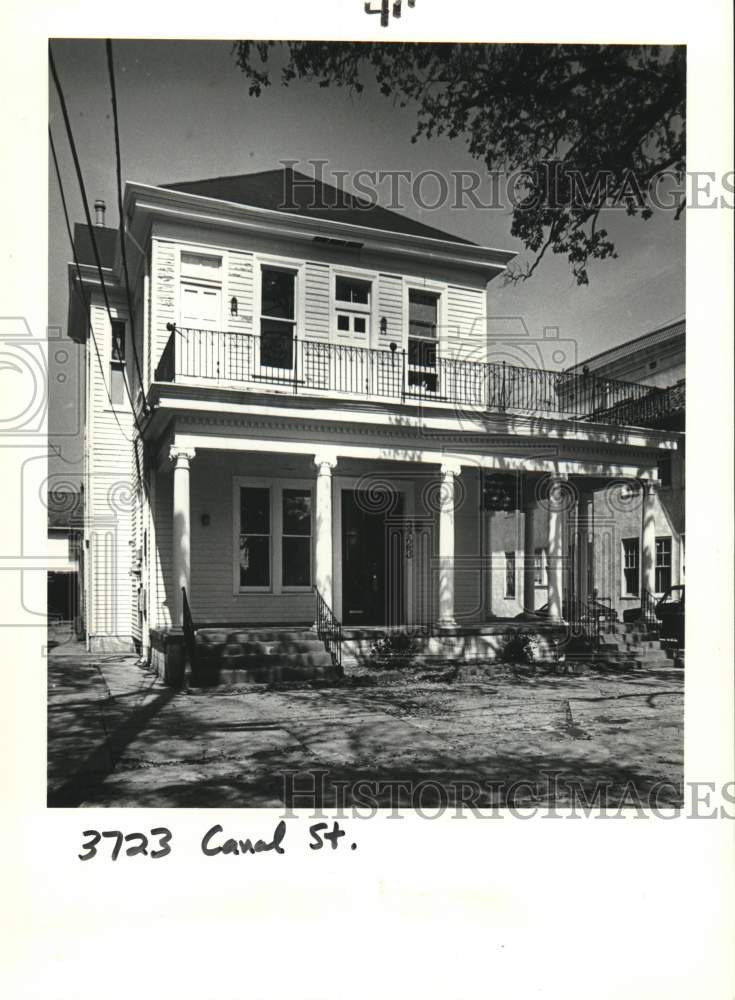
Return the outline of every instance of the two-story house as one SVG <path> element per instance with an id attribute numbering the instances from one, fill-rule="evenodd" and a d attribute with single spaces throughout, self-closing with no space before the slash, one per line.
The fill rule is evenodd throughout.
<path id="1" fill-rule="evenodd" d="M 347 643 L 380 628 L 412 628 L 436 655 L 491 656 L 499 624 L 530 604 L 541 550 L 550 623 L 561 624 L 590 588 L 589 560 L 607 558 L 590 547 L 592 495 L 610 483 L 643 484 L 640 535 L 642 586 L 653 594 L 656 543 L 651 521 L 659 462 L 679 446 L 679 432 L 625 421 L 611 404 L 647 400 L 656 391 L 643 383 L 510 366 L 492 358 L 487 336 L 488 300 L 513 254 L 460 239 L 287 170 L 160 186 L 130 182 L 123 196 L 131 293 L 125 291 L 117 232 L 103 226 L 76 228 L 78 267 L 70 265 L 70 336 L 87 344 L 85 581 L 88 637 L 93 646 L 136 644 L 159 666 L 178 652 L 184 625 L 227 629 L 307 628 L 318 619 L 320 635 L 339 622 Z M 499 512 L 513 516 L 514 544 L 495 528 Z M 108 310 L 91 247 L 93 237 L 102 257 Z"/>

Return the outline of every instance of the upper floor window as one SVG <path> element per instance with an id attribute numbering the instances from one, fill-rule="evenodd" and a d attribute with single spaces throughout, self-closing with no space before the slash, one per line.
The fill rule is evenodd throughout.
<path id="1" fill-rule="evenodd" d="M 124 404 L 125 398 L 126 356 L 126 325 L 124 321 L 118 320 L 113 320 L 111 326 L 111 351 L 110 374 L 110 396 L 112 404 L 116 406 Z"/>
<path id="2" fill-rule="evenodd" d="M 335 278 L 335 305 L 337 337 L 341 340 L 349 339 L 357 343 L 363 342 L 367 345 L 370 339 L 370 323 L 372 288 L 370 281 L 341 276 Z"/>
<path id="3" fill-rule="evenodd" d="M 218 256 L 186 252 L 182 252 L 180 268 L 180 326 L 186 328 L 216 330 L 222 326 L 222 258 Z"/>
<path id="4" fill-rule="evenodd" d="M 657 478 L 663 488 L 672 486 L 672 457 L 670 453 L 660 457 L 657 461 Z"/>
<path id="5" fill-rule="evenodd" d="M 294 340 L 296 333 L 296 272 L 292 270 L 273 266 L 263 266 L 261 272 L 260 360 L 261 367 L 265 367 L 289 370 L 293 368 L 294 354 Z"/>
<path id="6" fill-rule="evenodd" d="M 420 387 L 430 392 L 435 392 L 437 388 L 437 355 L 439 294 L 416 289 L 409 289 L 408 385 Z"/>

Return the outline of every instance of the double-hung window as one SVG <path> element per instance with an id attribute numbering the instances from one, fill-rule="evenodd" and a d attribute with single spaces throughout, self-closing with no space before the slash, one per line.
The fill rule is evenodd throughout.
<path id="1" fill-rule="evenodd" d="M 436 392 L 438 383 L 437 362 L 439 294 L 417 289 L 409 289 L 408 381 L 408 386 L 418 388 L 430 392 Z"/>
<path id="2" fill-rule="evenodd" d="M 370 324 L 372 287 L 370 281 L 339 275 L 335 277 L 335 300 L 336 334 L 338 342 L 347 341 L 358 346 L 363 342 L 367 347 L 370 342 Z"/>
<path id="3" fill-rule="evenodd" d="M 279 594 L 286 591 L 310 589 L 312 581 L 313 490 L 308 484 L 297 481 L 276 479 L 268 481 L 235 480 L 235 534 L 238 544 L 235 580 L 235 592 L 261 591 Z"/>
<path id="4" fill-rule="evenodd" d="M 671 567 L 672 543 L 670 537 L 656 538 L 655 588 L 656 594 L 663 594 L 671 585 Z"/>
<path id="5" fill-rule="evenodd" d="M 622 540 L 622 590 L 623 596 L 639 596 L 639 569 L 639 538 L 627 538 Z"/>
<path id="6" fill-rule="evenodd" d="M 264 264 L 261 269 L 260 328 L 260 368 L 290 371 L 294 368 L 294 342 L 296 335 L 296 290 L 297 274 L 295 270 Z"/>
<path id="7" fill-rule="evenodd" d="M 125 398 L 126 356 L 126 325 L 124 321 L 118 320 L 113 320 L 111 326 L 111 350 L 110 373 L 110 395 L 111 403 L 115 406 L 124 404 Z"/>
<path id="8" fill-rule="evenodd" d="M 284 488 L 281 493 L 282 507 L 282 540 L 281 551 L 282 573 L 282 584 L 284 588 L 297 587 L 309 587 L 311 583 L 312 494 L 310 489 L 300 488 Z"/>

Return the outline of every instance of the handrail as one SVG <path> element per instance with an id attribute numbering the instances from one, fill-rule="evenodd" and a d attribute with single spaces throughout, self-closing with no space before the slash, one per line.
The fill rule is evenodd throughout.
<path id="1" fill-rule="evenodd" d="M 342 644 L 343 638 L 342 625 L 315 585 L 314 590 L 316 601 L 316 629 L 318 637 L 324 644 L 332 659 L 333 664 L 338 673 L 342 673 Z"/>
<path id="2" fill-rule="evenodd" d="M 243 383 L 263 391 L 319 394 L 324 392 L 397 401 L 431 401 L 459 404 L 473 409 L 541 415 L 618 424 L 655 425 L 679 408 L 681 392 L 592 375 L 555 371 L 499 363 L 433 355 L 411 360 L 405 350 L 362 347 L 278 334 L 265 337 L 236 332 L 179 327 L 169 323 L 170 336 L 156 369 L 155 380 L 167 382 L 192 379 L 238 386 Z"/>
<path id="3" fill-rule="evenodd" d="M 658 627 L 658 619 L 656 613 L 656 600 L 654 596 L 646 587 L 641 587 L 641 620 L 651 627 Z"/>

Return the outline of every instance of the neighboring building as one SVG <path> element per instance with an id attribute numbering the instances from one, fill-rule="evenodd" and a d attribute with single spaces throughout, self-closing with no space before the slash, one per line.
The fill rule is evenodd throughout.
<path id="1" fill-rule="evenodd" d="M 315 588 L 348 630 L 401 625 L 431 633 L 435 650 L 483 652 L 496 622 L 540 601 L 535 588 L 543 585 L 553 620 L 561 620 L 565 593 L 584 597 L 597 575 L 612 572 L 600 546 L 568 561 L 569 524 L 590 536 L 589 498 L 610 482 L 651 483 L 682 441 L 678 430 L 626 423 L 608 404 L 650 399 L 653 389 L 586 375 L 591 392 L 569 393 L 569 375 L 498 364 L 487 352 L 488 284 L 503 272 L 514 254 L 472 244 L 288 171 L 273 172 L 156 187 L 128 182 L 124 196 L 133 315 L 129 315 L 116 232 L 96 225 L 112 319 L 107 315 L 87 227 L 75 228 L 82 284 L 71 264 L 69 335 L 84 344 L 88 338 L 87 300 L 99 353 L 87 350 L 86 444 L 88 637 L 92 647 L 134 643 L 156 659 L 179 640 L 186 594 L 196 624 L 307 626 L 315 620 Z M 644 587 L 654 591 L 655 538 L 647 527 L 640 534 Z M 514 526 L 511 541 L 496 530 L 501 519 Z"/>
<path id="2" fill-rule="evenodd" d="M 47 610 L 49 621 L 55 623 L 68 623 L 77 631 L 81 631 L 83 618 L 83 599 L 82 576 L 83 554 L 82 546 L 83 532 L 83 498 L 81 492 L 53 490 L 47 494 L 48 526 L 48 552 L 50 568 L 47 575 Z"/>

